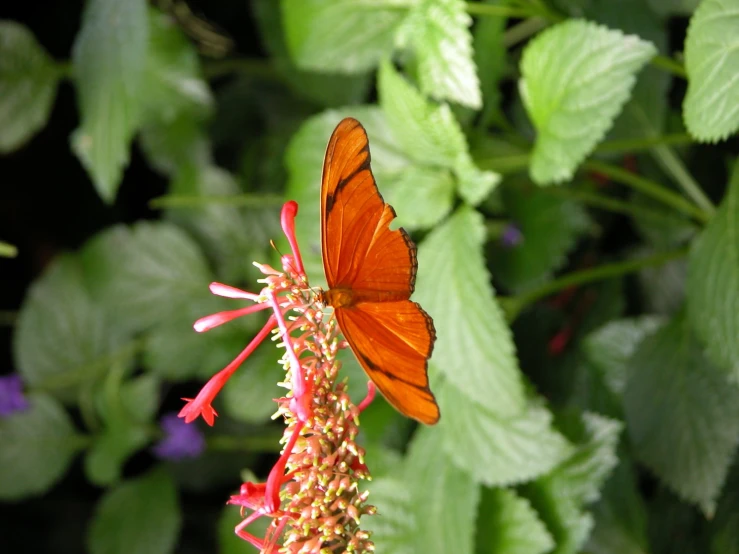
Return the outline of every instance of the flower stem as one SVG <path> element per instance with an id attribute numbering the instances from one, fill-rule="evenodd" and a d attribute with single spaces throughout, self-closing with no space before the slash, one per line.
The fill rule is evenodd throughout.
<path id="1" fill-rule="evenodd" d="M 546 19 L 536 16 L 538 17 L 531 17 L 523 21 L 512 26 L 506 30 L 503 36 L 503 43 L 504 47 L 509 48 L 525 40 L 540 30 L 546 27 L 548 23 Z"/>
<path id="2" fill-rule="evenodd" d="M 465 6 L 467 11 L 470 15 L 494 17 L 508 17 L 523 18 L 531 14 L 524 10 L 512 8 L 506 5 L 501 4 L 495 5 L 482 2 L 466 2 Z"/>
<path id="3" fill-rule="evenodd" d="M 207 445 L 209 450 L 220 451 L 243 451 L 250 452 L 279 453 L 282 448 L 280 444 L 282 433 L 275 433 L 258 436 L 239 436 L 221 435 L 213 436 L 207 439 Z"/>
<path id="4" fill-rule="evenodd" d="M 634 153 L 638 151 L 649 150 L 657 146 L 666 145 L 688 145 L 694 142 L 692 138 L 686 133 L 676 133 L 666 135 L 633 139 L 605 141 L 596 148 L 597 153 L 619 154 L 626 153 Z"/>
<path id="5" fill-rule="evenodd" d="M 229 195 L 210 195 L 206 196 L 194 195 L 167 195 L 158 197 L 149 201 L 149 207 L 153 209 L 172 208 L 197 208 L 213 204 L 251 207 L 260 208 L 278 206 L 283 204 L 284 200 L 283 195 L 267 193 L 262 194 L 250 193 L 249 194 Z"/>
<path id="6" fill-rule="evenodd" d="M 661 265 L 669 261 L 685 256 L 689 252 L 687 248 L 661 253 L 650 256 L 626 261 L 607 264 L 598 267 L 576 271 L 544 284 L 534 289 L 512 297 L 500 298 L 499 300 L 506 314 L 508 321 L 512 322 L 526 307 L 539 300 L 554 293 L 572 286 L 581 285 L 621 276 L 638 271 L 644 268 Z"/>
<path id="7" fill-rule="evenodd" d="M 664 203 L 680 212 L 703 222 L 707 222 L 709 217 L 705 212 L 689 202 L 678 194 L 650 180 L 613 165 L 591 159 L 583 164 L 583 168 L 601 173 L 636 190 Z"/>
<path id="8" fill-rule="evenodd" d="M 698 206 L 703 210 L 704 214 L 711 216 L 715 213 L 715 207 L 705 194 L 682 162 L 675 154 L 672 149 L 665 145 L 658 145 L 653 150 L 654 157 L 667 173 L 671 175 L 672 177 L 683 190 L 693 201 Z"/>
<path id="9" fill-rule="evenodd" d="M 661 55 L 657 55 L 651 59 L 651 64 L 672 74 L 683 79 L 687 79 L 687 74 L 683 65 L 677 61 L 669 57 Z"/>

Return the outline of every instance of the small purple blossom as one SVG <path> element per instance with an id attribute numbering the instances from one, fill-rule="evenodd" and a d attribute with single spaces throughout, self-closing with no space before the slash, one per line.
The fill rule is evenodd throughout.
<path id="1" fill-rule="evenodd" d="M 519 227 L 514 222 L 510 222 L 505 225 L 500 236 L 500 242 L 503 247 L 508 248 L 512 248 L 520 244 L 524 239 L 523 235 Z"/>
<path id="2" fill-rule="evenodd" d="M 185 421 L 178 417 L 176 413 L 170 413 L 164 415 L 160 420 L 160 424 L 164 434 L 164 438 L 151 449 L 155 455 L 160 458 L 175 461 L 185 458 L 193 458 L 198 456 L 205 450 L 205 438 L 196 425 L 189 425 Z"/>
<path id="3" fill-rule="evenodd" d="M 29 403 L 23 393 L 23 384 L 19 375 L 15 374 L 0 377 L 0 417 L 6 417 L 12 415 L 13 413 L 23 411 L 29 408 Z"/>

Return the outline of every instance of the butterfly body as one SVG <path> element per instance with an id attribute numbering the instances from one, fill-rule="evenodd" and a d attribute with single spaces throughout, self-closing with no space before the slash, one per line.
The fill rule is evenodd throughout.
<path id="1" fill-rule="evenodd" d="M 427 365 L 436 336 L 432 318 L 417 304 L 409 299 L 414 290 L 417 267 L 416 247 L 403 229 L 391 230 L 389 224 L 397 216 L 392 207 L 383 201 L 371 171 L 369 145 L 365 130 L 358 121 L 348 118 L 339 123 L 328 144 L 323 170 L 321 194 L 321 224 L 323 264 L 329 289 L 322 292 L 321 300 L 332 307 L 340 329 L 366 373 L 392 405 L 402 413 L 426 424 L 436 423 L 439 418 L 438 406 L 428 384 Z"/>

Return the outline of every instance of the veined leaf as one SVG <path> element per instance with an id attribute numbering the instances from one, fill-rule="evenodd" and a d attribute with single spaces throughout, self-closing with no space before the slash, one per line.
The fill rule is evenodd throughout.
<path id="1" fill-rule="evenodd" d="M 643 340 L 630 360 L 630 373 L 624 394 L 624 406 L 629 434 L 636 457 L 685 500 L 697 504 L 708 515 L 712 514 L 724 480 L 739 440 L 739 388 L 728 383 L 726 374 L 707 360 L 683 316 L 679 316 L 657 332 Z"/>
<path id="2" fill-rule="evenodd" d="M 112 359 L 130 359 L 134 352 L 126 352 L 125 346 L 129 336 L 118 327 L 99 305 L 95 303 L 85 285 L 84 276 L 78 258 L 68 255 L 56 259 L 31 287 L 20 311 L 14 341 L 14 355 L 19 371 L 31 386 L 45 387 L 61 398 L 73 398 L 80 386 L 95 381 L 107 372 Z"/>
<path id="3" fill-rule="evenodd" d="M 736 43 L 739 32 L 739 7 L 734 0 L 704 0 L 692 16 L 685 43 L 685 65 L 688 76 L 688 87 L 683 106 L 685 124 L 691 134 L 701 141 L 714 142 L 725 139 L 739 129 L 739 50 Z"/>
<path id="4" fill-rule="evenodd" d="M 174 551 L 181 523 L 181 517 L 175 484 L 166 472 L 160 469 L 151 472 L 140 478 L 128 481 L 111 490 L 105 494 L 98 505 L 89 529 L 88 542 L 89 551 L 93 554 L 121 554 L 133 552 L 144 554 L 166 554 Z"/>
<path id="5" fill-rule="evenodd" d="M 739 162 L 737 162 L 725 197 L 718 210 L 698 239 L 693 242 L 689 258 L 687 290 L 688 302 L 688 314 L 696 333 L 707 346 L 708 354 L 716 364 L 730 372 L 733 380 L 739 384 Z"/>
<path id="6" fill-rule="evenodd" d="M 521 483 L 535 478 L 550 471 L 567 457 L 572 451 L 566 439 L 552 428 L 552 417 L 549 411 L 543 407 L 534 405 L 528 407 L 524 413 L 507 417 L 501 417 L 495 413 L 496 398 L 492 398 L 484 405 L 471 399 L 457 389 L 453 381 L 446 381 L 440 391 L 436 389 L 442 415 L 439 426 L 443 434 L 444 450 L 456 466 L 469 473 L 478 481 L 489 486 L 498 486 Z"/>
<path id="7" fill-rule="evenodd" d="M 212 299 L 208 291 L 208 284 L 213 280 L 200 249 L 183 231 L 171 224 L 141 222 L 132 227 L 118 226 L 110 228 L 92 239 L 84 248 L 82 253 L 87 281 L 91 287 L 93 296 L 111 316 L 115 316 L 120 327 L 133 332 L 144 330 L 167 320 L 180 309 L 186 298 L 194 319 L 209 313 L 207 306 L 212 306 Z"/>
<path id="8" fill-rule="evenodd" d="M 113 201 L 125 167 L 129 159 L 129 146 L 140 120 L 142 99 L 141 95 L 149 36 L 146 2 L 142 0 L 119 1 L 115 0 L 91 0 L 87 5 L 81 30 L 74 45 L 73 57 L 81 119 L 81 124 L 72 137 L 73 148 L 90 175 L 101 198 L 109 203 Z"/>
<path id="9" fill-rule="evenodd" d="M 0 153 L 8 153 L 20 147 L 47 122 L 56 90 L 59 74 L 52 61 L 30 31 L 24 26 L 14 21 L 0 20 L 0 122 Z"/>
<path id="10" fill-rule="evenodd" d="M 557 25 L 543 32 L 526 47 L 521 64 L 522 78 L 518 85 L 527 111 L 537 130 L 537 138 L 531 162 L 530 174 L 536 183 L 545 184 L 571 179 L 576 168 L 604 136 L 628 98 L 635 81 L 635 75 L 656 52 L 653 44 L 582 20 L 572 20 Z"/>
<path id="11" fill-rule="evenodd" d="M 480 108 L 482 104 L 481 90 L 472 50 L 472 38 L 469 28 L 472 21 L 466 10 L 464 0 L 420 0 L 411 10 L 406 20 L 398 32 L 400 45 L 411 46 L 417 59 L 418 65 L 418 74 L 421 90 L 425 95 L 441 100 L 450 100 L 475 109 Z"/>
<path id="12" fill-rule="evenodd" d="M 0 450 L 0 497 L 4 500 L 14 500 L 43 493 L 61 478 L 69 466 L 76 451 L 83 446 L 83 440 L 76 440 L 74 427 L 67 413 L 61 405 L 51 397 L 43 394 L 33 394 L 28 397 L 29 405 L 28 409 L 0 419 L 0 441 L 3 446 Z"/>
<path id="13" fill-rule="evenodd" d="M 554 540 L 528 501 L 511 490 L 497 488 L 483 491 L 477 526 L 477 554 L 543 554 L 552 550 L 555 545 Z"/>
<path id="14" fill-rule="evenodd" d="M 487 195 L 499 181 L 499 175 L 489 171 L 482 171 L 474 165 L 462 130 L 447 104 L 435 105 L 427 100 L 386 61 L 380 67 L 378 86 L 381 106 L 386 114 L 394 136 L 404 152 L 418 164 L 448 168 L 454 172 L 458 180 L 458 188 L 460 193 L 469 204 L 476 205 Z"/>
<path id="15" fill-rule="evenodd" d="M 434 319 L 437 333 L 437 339 L 432 359 L 435 367 L 439 368 L 467 398 L 487 407 L 495 414 L 502 417 L 513 417 L 523 413 L 526 404 L 523 383 L 516 357 L 511 332 L 496 301 L 482 254 L 484 232 L 482 216 L 470 208 L 463 207 L 428 235 L 418 249 L 419 270 L 415 298 Z"/>
<path id="16" fill-rule="evenodd" d="M 374 68 L 381 59 L 392 52 L 398 27 L 405 18 L 412 1 L 395 0 L 282 0 L 283 23 L 288 47 L 297 66 L 303 69 L 318 71 L 356 73 Z"/>
<path id="17" fill-rule="evenodd" d="M 449 170 L 412 165 L 407 167 L 396 176 L 393 185 L 386 198 L 387 202 L 398 208 L 398 224 L 409 230 L 420 228 L 429 228 L 441 221 L 449 212 L 452 208 L 454 192 L 454 181 Z"/>

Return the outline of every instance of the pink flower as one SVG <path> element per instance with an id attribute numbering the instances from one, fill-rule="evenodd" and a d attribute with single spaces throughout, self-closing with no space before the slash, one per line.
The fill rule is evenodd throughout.
<path id="1" fill-rule="evenodd" d="M 306 553 L 330 551 L 372 552 L 374 548 L 368 533 L 359 528 L 361 516 L 375 513 L 375 508 L 367 504 L 368 493 L 359 490 L 359 481 L 370 477 L 364 458 L 364 450 L 356 444 L 359 414 L 374 399 L 375 387 L 369 382 L 367 396 L 358 407 L 352 403 L 347 392 L 347 384 L 338 380 L 339 363 L 335 357 L 339 348 L 345 347 L 334 319 L 325 316 L 317 295 L 309 286 L 295 235 L 294 219 L 298 209 L 297 203 L 290 201 L 283 206 L 281 223 L 293 253 L 282 257 L 282 272 L 264 264 L 255 264 L 265 276 L 261 281 L 265 286 L 258 295 L 218 283 L 211 283 L 210 292 L 225 297 L 254 301 L 254 305 L 201 318 L 193 325 L 197 331 L 203 332 L 241 316 L 265 309 L 272 309 L 272 314 L 264 327 L 234 360 L 210 379 L 194 399 L 189 399 L 178 415 L 190 423 L 200 415 L 209 425 L 213 425 L 216 413 L 211 404 L 217 394 L 237 369 L 263 340 L 272 333 L 277 333 L 285 350 L 282 362 L 285 372 L 283 385 L 289 390 L 284 397 L 277 399 L 278 409 L 286 424 L 283 440 L 285 447 L 265 483 L 244 483 L 238 493 L 227 502 L 252 512 L 235 528 L 236 533 L 264 553 L 275 552 L 281 542 L 281 552 Z M 264 539 L 247 532 L 247 526 L 260 517 L 269 517 L 273 520 Z"/>

